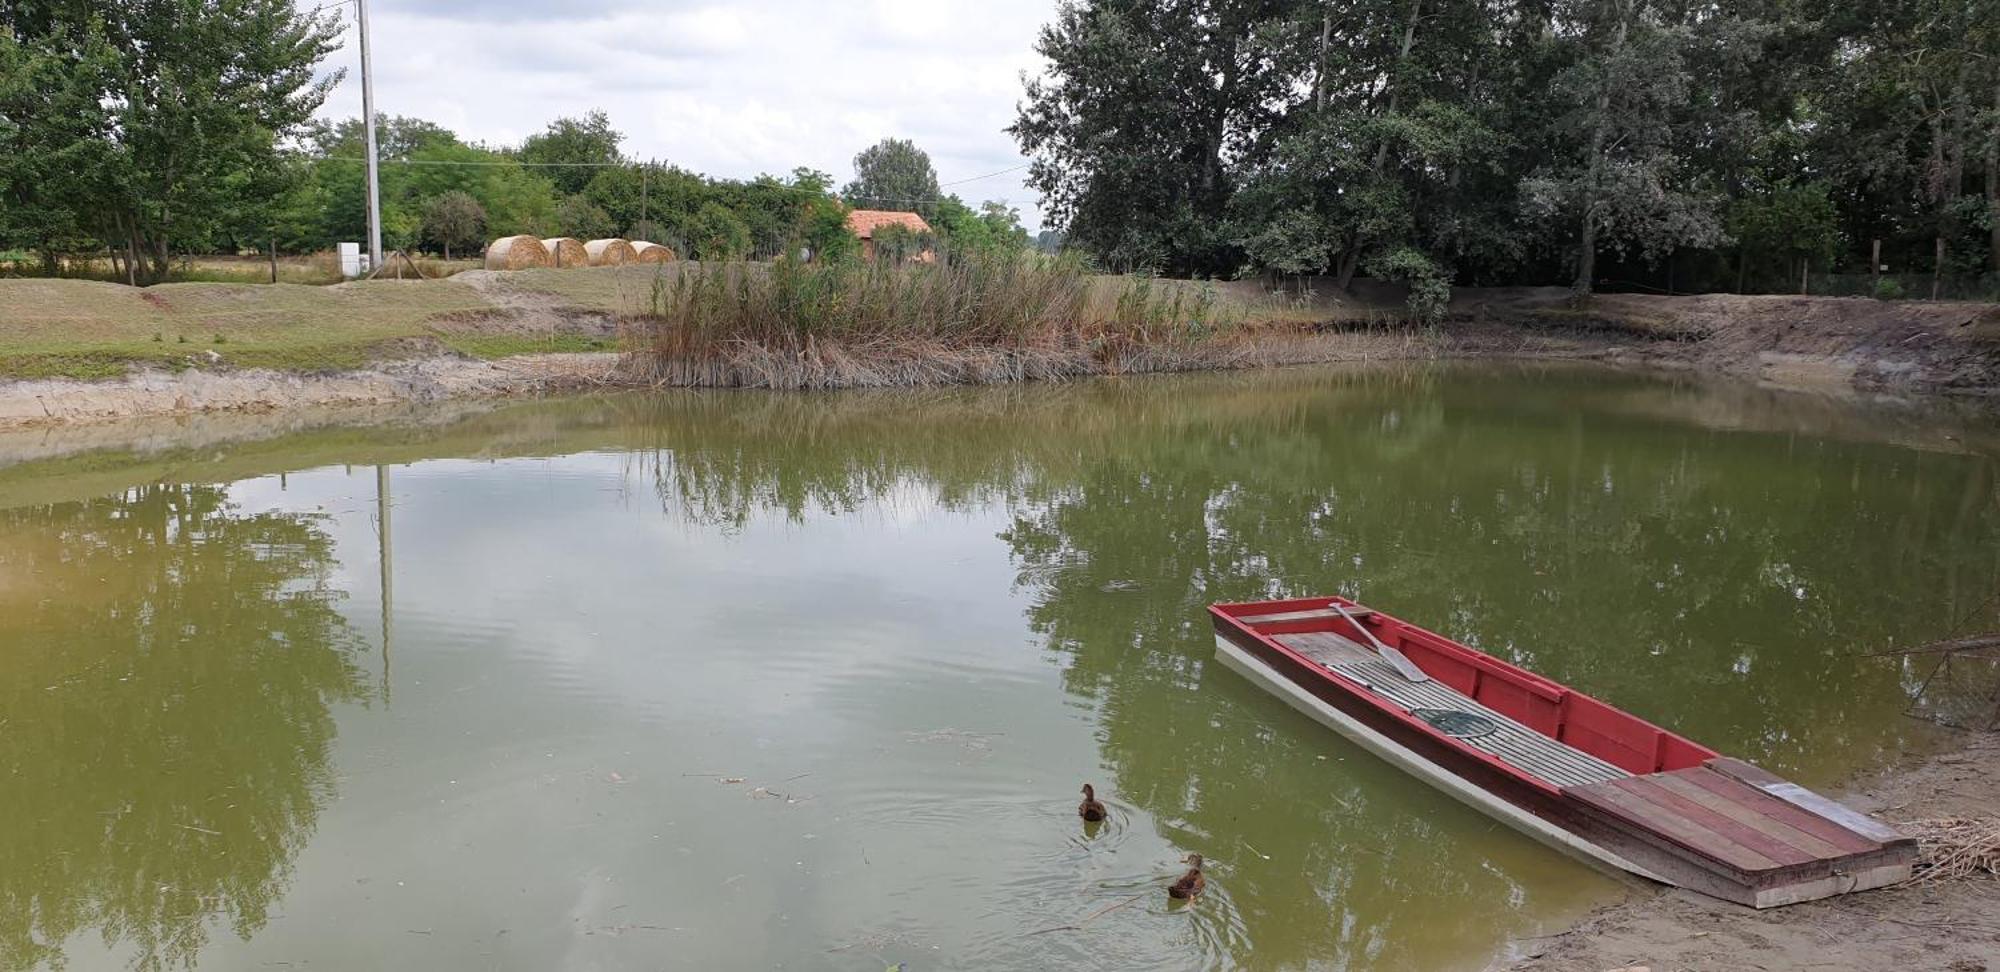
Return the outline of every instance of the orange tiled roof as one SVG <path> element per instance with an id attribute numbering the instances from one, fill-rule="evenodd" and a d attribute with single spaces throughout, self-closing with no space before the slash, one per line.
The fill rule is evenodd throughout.
<path id="1" fill-rule="evenodd" d="M 854 210 L 847 215 L 847 227 L 861 239 L 870 239 L 875 228 L 885 225 L 899 224 L 917 233 L 931 232 L 931 228 L 921 216 L 913 212 L 866 210 Z"/>

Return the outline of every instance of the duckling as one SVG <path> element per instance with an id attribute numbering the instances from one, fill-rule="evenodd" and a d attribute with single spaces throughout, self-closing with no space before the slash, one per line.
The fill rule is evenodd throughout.
<path id="1" fill-rule="evenodd" d="M 1082 791 L 1083 799 L 1079 805 L 1078 812 L 1081 818 L 1087 822 L 1102 822 L 1108 817 L 1105 805 L 1095 798 L 1093 785 L 1083 784 Z"/>
<path id="2" fill-rule="evenodd" d="M 1205 888 L 1205 878 L 1202 872 L 1203 859 L 1200 854 L 1191 854 L 1183 861 L 1191 866 L 1186 874 L 1169 887 L 1167 892 L 1170 898 L 1189 900 L 1199 897 Z"/>

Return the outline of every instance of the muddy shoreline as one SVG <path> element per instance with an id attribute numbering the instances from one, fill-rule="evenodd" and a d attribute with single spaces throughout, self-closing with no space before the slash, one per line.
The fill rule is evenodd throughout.
<path id="1" fill-rule="evenodd" d="M 1726 904 L 1685 891 L 1638 884 L 1624 900 L 1600 906 L 1563 933 L 1512 943 L 1496 968 L 1516 972 L 1596 972 L 1640 966 L 1655 970 L 1822 969 L 1867 972 L 1889 969 L 1976 972 L 2000 966 L 2000 876 L 1978 875 L 1932 882 L 1923 879 L 1884 889 L 1763 911 Z M 1837 792 L 1843 802 L 1892 824 L 1953 817 L 1992 819 L 2000 808 L 2000 734 L 1953 731 L 1934 750 L 1862 776 Z"/>

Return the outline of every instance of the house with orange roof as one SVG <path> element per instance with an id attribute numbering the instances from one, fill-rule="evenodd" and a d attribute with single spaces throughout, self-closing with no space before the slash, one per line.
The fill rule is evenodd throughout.
<path id="1" fill-rule="evenodd" d="M 872 259 L 876 256 L 875 234 L 878 229 L 889 226 L 899 226 L 913 233 L 929 237 L 933 235 L 933 230 L 919 214 L 913 212 L 897 211 L 862 210 L 856 209 L 847 214 L 847 227 L 861 240 L 863 258 Z M 926 242 L 924 249 L 910 259 L 925 263 L 934 262 L 936 258 L 934 247 Z"/>

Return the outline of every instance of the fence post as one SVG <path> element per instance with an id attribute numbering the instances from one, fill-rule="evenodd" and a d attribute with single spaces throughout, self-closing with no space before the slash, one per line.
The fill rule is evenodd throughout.
<path id="1" fill-rule="evenodd" d="M 1936 301 L 1940 299 L 1942 269 L 1946 254 L 1946 244 L 1944 236 L 1938 235 L 1935 240 L 1934 272 L 1931 293 L 1931 300 Z"/>
<path id="2" fill-rule="evenodd" d="M 1872 241 L 1871 254 L 1871 296 L 1880 293 L 1881 249 L 1881 241 L 1878 237 Z"/>
<path id="3" fill-rule="evenodd" d="M 270 243 L 270 267 L 271 283 L 274 284 L 278 283 L 278 267 L 277 244 L 275 237 L 272 237 Z"/>

